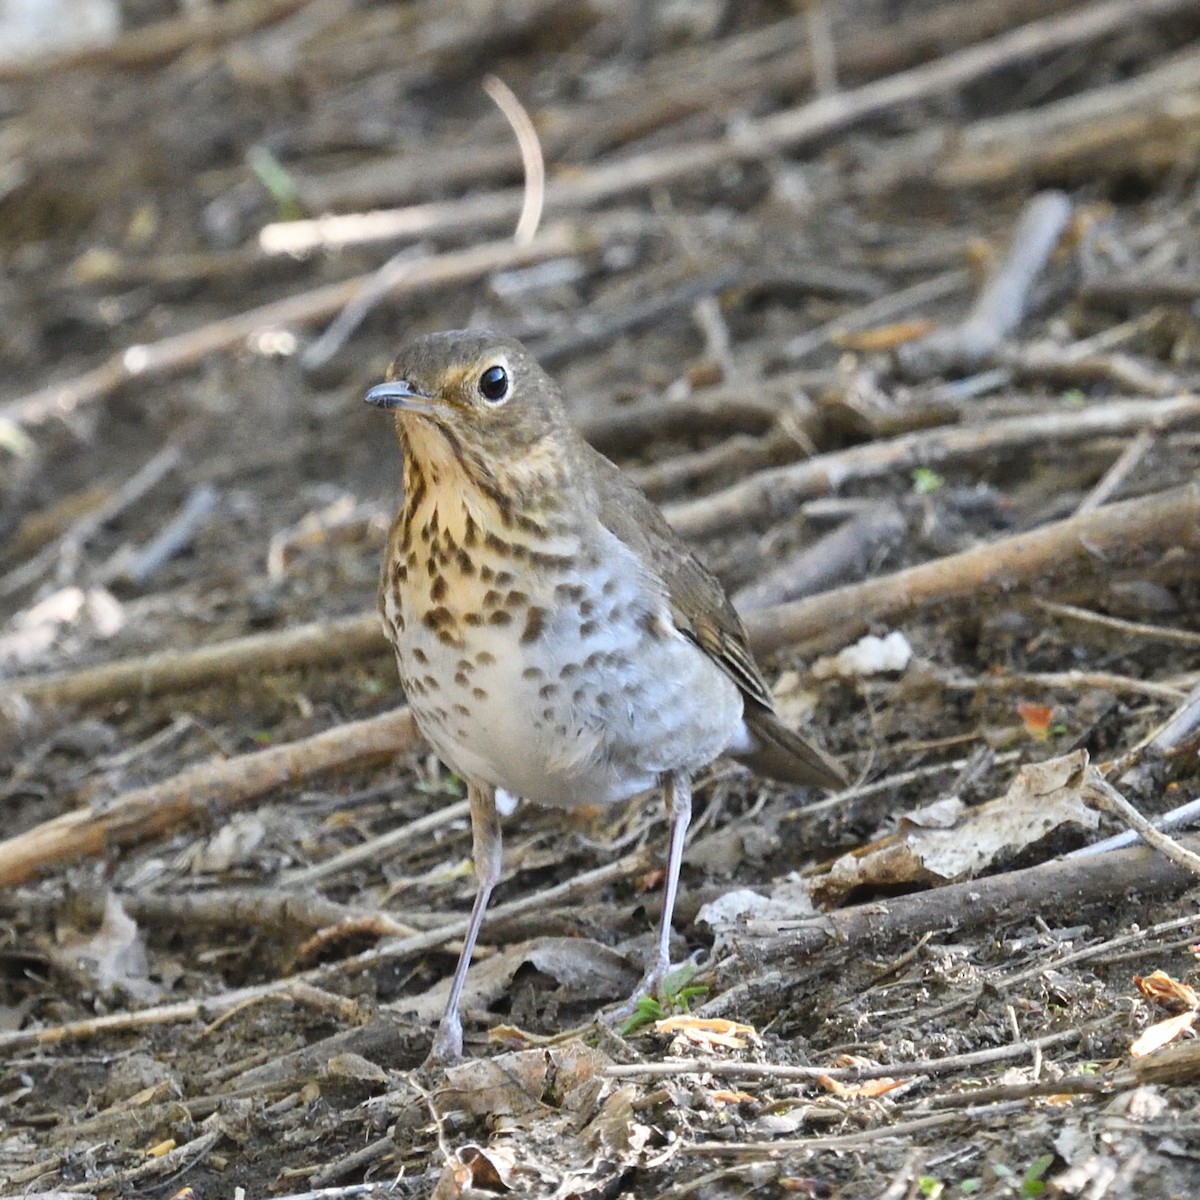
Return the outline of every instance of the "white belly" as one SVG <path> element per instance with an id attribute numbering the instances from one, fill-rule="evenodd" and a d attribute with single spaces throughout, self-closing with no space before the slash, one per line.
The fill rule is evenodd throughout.
<path id="1" fill-rule="evenodd" d="M 504 589 L 476 576 L 442 603 L 454 618 L 454 643 L 421 621 L 430 603 L 418 588 L 403 591 L 399 610 L 385 588 L 385 619 L 403 618 L 395 640 L 401 675 L 418 725 L 443 760 L 460 776 L 481 780 L 541 804 L 565 806 L 613 803 L 653 786 L 665 771 L 695 771 L 719 755 L 741 732 L 742 699 L 738 689 L 704 652 L 674 628 L 665 599 L 648 588 L 629 550 L 604 530 L 597 545 L 577 557 L 578 567 L 521 574 Z M 515 590 L 526 597 L 507 624 L 467 623 L 466 614 L 486 612 L 485 596 Z M 543 610 L 535 636 L 522 643 L 529 605 Z M 496 574 L 513 566 L 483 552 L 477 560 Z"/>

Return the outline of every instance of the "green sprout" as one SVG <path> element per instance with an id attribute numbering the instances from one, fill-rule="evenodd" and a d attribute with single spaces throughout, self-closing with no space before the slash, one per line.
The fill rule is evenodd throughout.
<path id="1" fill-rule="evenodd" d="M 305 214 L 299 198 L 295 183 L 290 173 L 272 152 L 263 146 L 256 145 L 247 150 L 246 164 L 275 201 L 278 220 L 297 220 Z"/>
<path id="2" fill-rule="evenodd" d="M 928 495 L 938 491 L 945 486 L 945 479 L 932 469 L 924 467 L 917 467 L 912 470 L 912 479 L 914 491 L 918 495 Z"/>
<path id="3" fill-rule="evenodd" d="M 696 967 L 690 963 L 685 963 L 669 973 L 663 981 L 661 998 L 649 995 L 640 996 L 635 1003 L 634 1012 L 619 1026 L 619 1031 L 624 1037 L 673 1014 L 690 1012 L 690 1002 L 694 999 L 707 994 L 708 988 L 702 985 L 689 985 L 689 980 L 696 974 Z"/>

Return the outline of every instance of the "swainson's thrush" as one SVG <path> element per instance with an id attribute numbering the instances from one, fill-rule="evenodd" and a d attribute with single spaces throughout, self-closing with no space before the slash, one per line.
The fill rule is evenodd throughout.
<path id="1" fill-rule="evenodd" d="M 388 540 L 379 596 L 385 631 L 394 645 L 403 686 L 419 727 L 443 761 L 468 783 L 478 892 L 432 1058 L 446 1060 L 461 1055 L 459 998 L 485 908 L 501 870 L 501 831 L 495 801 L 497 788 L 540 804 L 568 807 L 616 803 L 659 784 L 671 816 L 670 846 L 658 948 L 638 992 L 658 989 L 669 967 L 668 946 L 694 773 L 725 752 L 778 780 L 838 787 L 846 782 L 838 763 L 778 722 L 768 687 L 749 651 L 745 630 L 720 584 L 677 537 L 656 507 L 571 428 L 559 390 L 519 341 L 490 332 L 456 331 L 420 337 L 401 350 L 383 383 L 367 391 L 367 402 L 393 411 L 404 462 L 403 501 Z"/>

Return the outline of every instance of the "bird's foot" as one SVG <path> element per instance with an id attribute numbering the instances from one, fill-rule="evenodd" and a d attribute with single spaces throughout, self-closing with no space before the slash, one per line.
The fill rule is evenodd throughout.
<path id="1" fill-rule="evenodd" d="M 657 954 L 628 1000 L 603 1011 L 599 1019 L 612 1028 L 621 1025 L 645 1010 L 647 1020 L 669 1015 L 676 1008 L 683 990 L 694 975 L 697 967 L 693 956 L 673 966 L 668 957 Z M 653 1017 L 653 1006 L 645 1006 L 642 1002 L 647 999 L 656 1001 L 658 1010 L 657 1017 Z"/>
<path id="2" fill-rule="evenodd" d="M 444 1067 L 453 1065 L 463 1060 L 463 1036 L 461 1022 L 456 1014 L 446 1014 L 440 1022 L 434 1037 L 431 1049 L 423 1065 L 427 1067 Z"/>

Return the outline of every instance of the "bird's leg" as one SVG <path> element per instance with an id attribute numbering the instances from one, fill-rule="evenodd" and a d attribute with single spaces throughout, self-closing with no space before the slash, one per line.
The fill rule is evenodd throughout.
<path id="1" fill-rule="evenodd" d="M 461 994 L 489 898 L 501 872 L 502 850 L 502 834 L 495 801 L 495 791 L 491 785 L 469 782 L 468 789 L 473 839 L 473 860 L 477 883 L 477 891 L 446 1007 L 433 1042 L 427 1062 L 434 1064 L 454 1062 L 462 1057 L 462 1027 L 458 1009 Z"/>
<path id="2" fill-rule="evenodd" d="M 662 781 L 664 801 L 670 817 L 671 826 L 666 878 L 658 940 L 655 954 L 637 988 L 628 1000 L 605 1014 L 604 1020 L 612 1022 L 620 1021 L 633 1014 L 639 997 L 646 995 L 657 996 L 670 969 L 670 957 L 669 950 L 672 931 L 672 918 L 677 892 L 685 839 L 691 816 L 691 780 L 688 772 L 677 772 L 664 775 Z"/>

